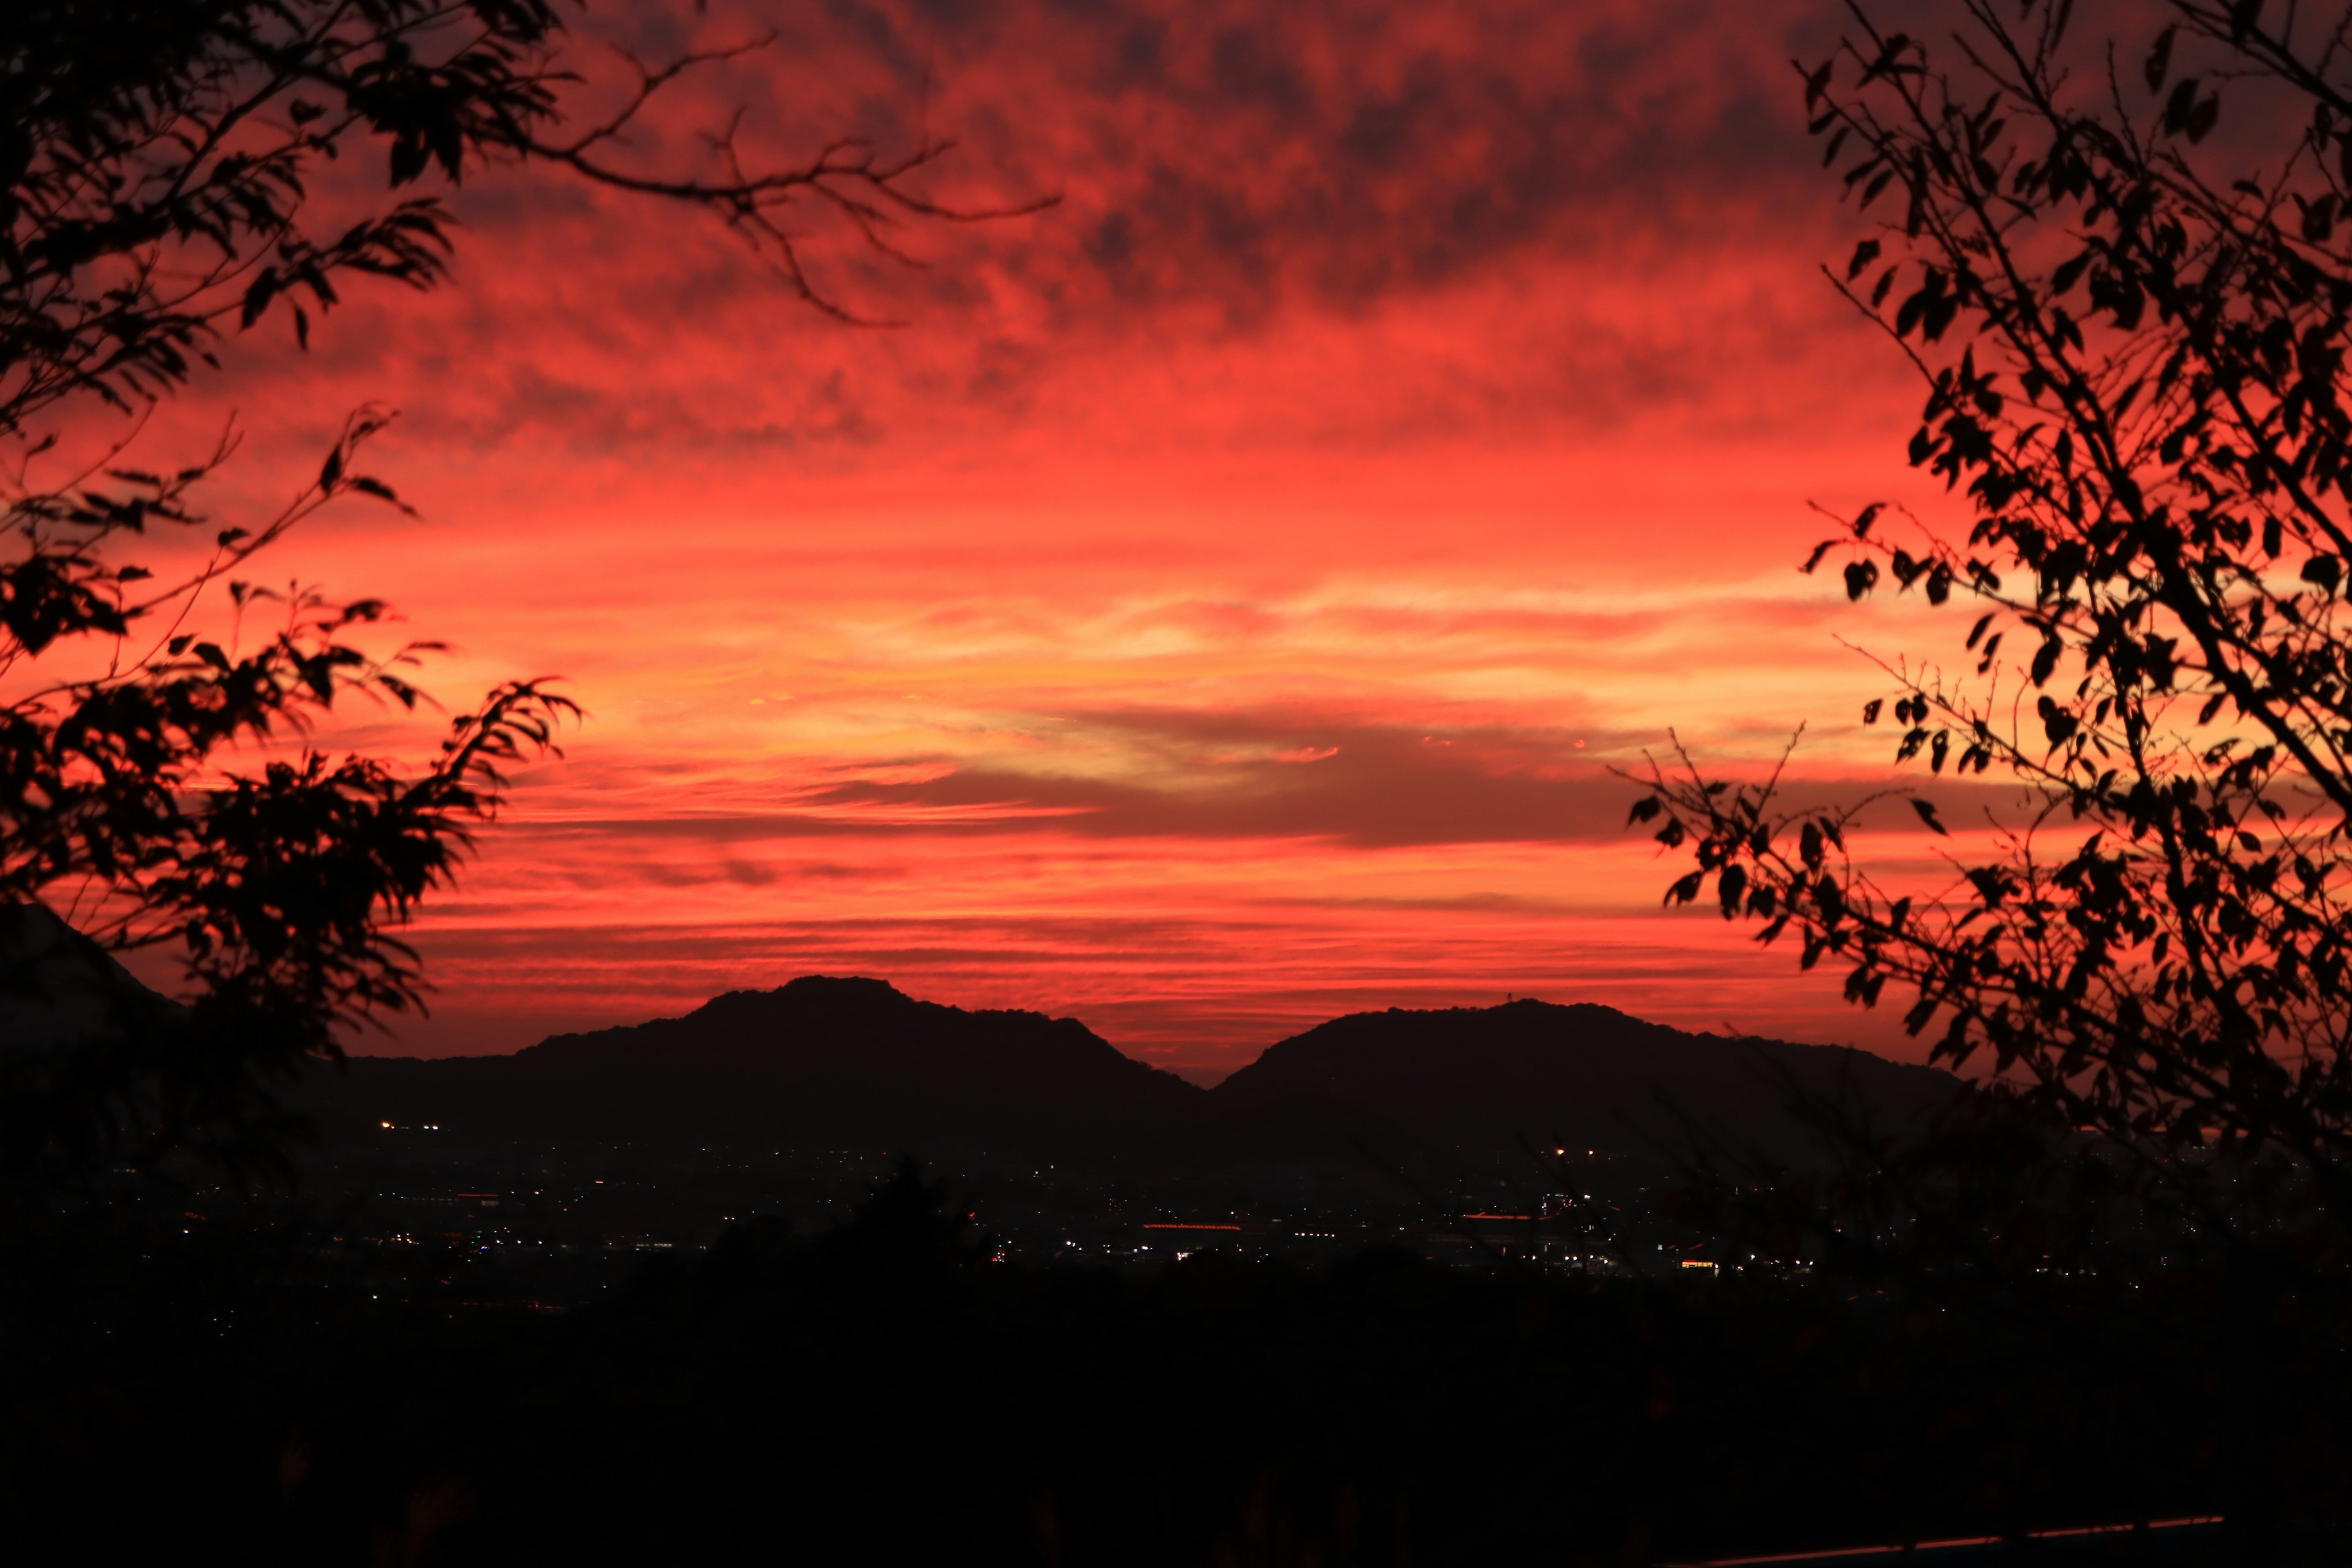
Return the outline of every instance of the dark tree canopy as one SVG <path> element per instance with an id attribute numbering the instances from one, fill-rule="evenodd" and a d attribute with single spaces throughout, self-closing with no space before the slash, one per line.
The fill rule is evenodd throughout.
<path id="1" fill-rule="evenodd" d="M 730 136 L 713 141 L 705 167 L 655 168 L 627 153 L 627 132 L 655 95 L 683 75 L 740 49 L 635 65 L 638 88 L 612 111 L 582 123 L 568 110 L 562 10 L 545 0 L 27 0 L 0 23 L 0 431 L 22 431 L 30 417 L 79 393 L 125 405 L 184 383 L 229 321 L 241 330 L 281 310 L 302 339 L 352 273 L 426 287 L 439 280 L 451 246 L 448 215 L 432 183 L 457 184 L 488 163 L 549 163 L 605 185 L 698 206 L 721 218 L 775 264 L 802 298 L 837 316 L 850 313 L 813 281 L 782 220 L 787 209 L 821 208 L 887 251 L 897 222 L 989 216 L 940 205 L 909 182 L 950 146 L 927 140 L 893 157 L 858 141 L 840 141 L 792 167 L 747 168 Z M 318 228 L 307 197 L 332 161 L 381 161 L 393 198 L 350 224 Z"/>
<path id="2" fill-rule="evenodd" d="M 541 680 L 501 685 L 453 721 L 430 765 L 320 753 L 301 742 L 315 720 L 355 694 L 413 709 L 422 698 L 414 668 L 435 644 L 371 653 L 363 632 L 387 606 L 261 588 L 246 573 L 253 557 L 325 507 L 352 495 L 399 505 L 392 487 L 360 468 L 361 448 L 389 416 L 356 411 L 305 491 L 275 516 L 217 519 L 198 495 L 236 442 L 195 458 L 149 464 L 130 450 L 138 425 L 86 471 L 55 477 L 54 423 L 95 404 L 135 416 L 211 365 L 225 335 L 283 318 L 303 345 L 356 275 L 425 289 L 441 281 L 456 233 L 439 193 L 489 163 L 529 165 L 708 214 L 732 228 L 818 311 L 856 319 L 805 271 L 784 215 L 813 207 L 890 257 L 896 225 L 992 216 L 940 205 L 910 182 L 948 149 L 926 138 L 898 155 L 844 140 L 790 167 L 754 167 L 721 135 L 693 167 L 660 168 L 627 150 L 627 132 L 664 88 L 730 50 L 635 66 L 637 85 L 606 113 L 578 110 L 562 8 L 542 0 L 33 0 L 0 9 L 0 440 L 16 444 L 0 488 L 0 906 L 48 907 L 87 935 L 100 1012 L 73 1048 L 0 1039 L 0 1173 L 78 1171 L 200 1143 L 241 1173 L 271 1162 L 268 1084 L 309 1058 L 335 1058 L 354 1027 L 422 1005 L 424 977 L 397 932 L 498 810 L 508 767 L 547 751 L 573 704 Z M 0 942 L 0 1008 L 45 1005 L 57 954 Z M 144 946 L 177 951 L 186 984 L 170 1005 L 123 979 L 103 953 Z M 378 199 L 358 219 L 320 226 L 311 191 L 335 162 Z M 175 533 L 211 541 L 200 566 L 160 576 L 138 558 Z"/>
<path id="3" fill-rule="evenodd" d="M 1697 858 L 1668 900 L 1702 898 L 1800 945 L 1803 965 L 1843 965 L 1849 999 L 1875 1005 L 1890 983 L 1941 1061 L 1997 1071 L 2032 1099 L 2134 1149 L 2220 1150 L 2287 1163 L 2326 1196 L 2352 1196 L 2352 650 L 2343 595 L 2352 587 L 2352 421 L 2345 355 L 2352 310 L 2352 11 L 2181 0 L 2127 13 L 2143 35 L 2077 37 L 2066 3 L 1965 0 L 1933 38 L 1882 31 L 1865 8 L 1832 59 L 1800 64 L 1811 132 L 1871 228 L 1831 279 L 1917 368 L 1928 392 L 1909 457 L 1971 514 L 1963 534 L 1927 525 L 1898 507 L 1866 507 L 1805 564 L 1838 557 L 1850 598 L 1891 586 L 1968 615 L 1961 661 L 1889 663 L 1897 689 L 1862 715 L 1897 727 L 1897 758 L 1949 776 L 1993 773 L 2025 785 L 2032 810 L 1997 826 L 1988 855 L 1958 850 L 1949 889 L 1887 886 L 1859 859 L 1853 812 L 1790 812 L 1769 784 L 1709 781 L 1684 758 L 1654 769 L 1633 815 Z"/>

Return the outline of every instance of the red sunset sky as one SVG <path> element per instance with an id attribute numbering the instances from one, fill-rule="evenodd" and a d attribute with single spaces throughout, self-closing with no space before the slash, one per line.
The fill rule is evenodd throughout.
<path id="1" fill-rule="evenodd" d="M 226 372 L 160 413 L 142 441 L 175 456 L 235 413 L 247 437 L 215 510 L 294 489 L 349 407 L 373 399 L 403 411 L 372 462 L 419 510 L 339 510 L 279 551 L 275 568 L 338 594 L 391 597 L 415 635 L 450 641 L 426 683 L 452 707 L 499 678 L 560 674 L 589 711 L 563 762 L 530 770 L 462 887 L 434 903 L 417 935 L 437 988 L 435 1016 L 361 1048 L 430 1053 L 517 1048 L 556 1028 L 639 1019 L 808 972 L 874 973 L 931 1000 L 1073 1013 L 1125 1049 L 1167 1066 L 1226 1069 L 1304 1024 L 1358 1008 L 1540 997 L 1606 1002 L 1664 1022 L 1900 1047 L 1894 1026 L 1709 914 L 1659 910 L 1673 868 L 1622 826 L 1633 789 L 1607 773 L 1678 731 L 1718 763 L 1764 758 L 1808 720 L 1801 770 L 1858 792 L 1888 776 L 1887 739 L 1854 721 L 1885 679 L 1853 650 L 1942 655 L 1969 613 L 1897 601 L 1858 611 L 1796 566 L 1824 529 L 1806 502 L 1945 505 L 1901 457 L 1919 402 L 1906 368 L 1819 276 L 1858 236 L 1804 133 L 1790 56 L 1819 57 L 1838 18 L 1826 0 L 1422 5 L 927 1 L 662 8 L 653 0 L 599 0 L 578 36 L 588 66 L 597 42 L 778 41 L 677 93 L 639 153 L 690 161 L 698 134 L 744 106 L 748 137 L 786 157 L 851 128 L 903 146 L 920 120 L 963 142 L 928 188 L 966 204 L 1062 195 L 1041 216 L 905 237 L 927 268 L 877 266 L 810 213 L 811 254 L 842 300 L 907 327 L 864 331 L 821 320 L 716 225 L 531 174 L 469 182 L 455 279 L 434 296 L 361 291 L 299 354 L 278 322 L 226 344 Z M 331 745 L 411 746 L 426 732 L 355 711 Z M 1888 823 L 1875 853 L 1931 866 L 1926 841 Z"/>

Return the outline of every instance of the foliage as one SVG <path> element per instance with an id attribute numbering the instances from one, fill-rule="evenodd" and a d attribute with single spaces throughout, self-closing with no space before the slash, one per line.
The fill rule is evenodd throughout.
<path id="1" fill-rule="evenodd" d="M 84 393 L 124 407 L 184 383 L 230 319 L 242 331 L 281 310 L 307 343 L 312 311 L 331 309 L 351 273 L 425 288 L 439 280 L 451 248 L 450 217 L 439 195 L 419 189 L 435 174 L 453 185 L 489 163 L 551 164 L 605 185 L 679 202 L 714 214 L 750 241 L 806 300 L 836 316 L 851 313 L 813 281 L 784 219 L 813 203 L 887 251 L 894 221 L 990 216 L 934 202 L 910 183 L 953 145 L 926 139 L 898 157 L 845 140 L 794 166 L 746 168 L 731 133 L 713 140 L 706 168 L 655 168 L 625 153 L 627 134 L 663 87 L 744 48 L 688 53 L 655 66 L 635 61 L 637 87 L 614 111 L 582 121 L 568 112 L 562 14 L 551 0 L 26 0 L 0 19 L 0 433 L 23 431 L 33 416 Z M 311 186 L 336 160 L 370 153 L 384 157 L 389 190 L 417 192 L 324 229 L 310 211 Z"/>
<path id="2" fill-rule="evenodd" d="M 1878 504 L 1861 510 L 1805 566 L 1839 552 L 1852 599 L 1885 585 L 1976 609 L 1962 667 L 1895 663 L 1897 757 L 1954 778 L 1994 773 L 2024 785 L 2031 809 L 1990 827 L 1981 855 L 1957 848 L 1949 889 L 1892 889 L 1861 866 L 1850 837 L 1857 810 L 1791 811 L 1772 781 L 1738 784 L 1654 763 L 1633 816 L 1697 859 L 1669 901 L 1714 893 L 1725 913 L 1801 942 L 1803 964 L 1845 963 L 1847 997 L 1872 1005 L 1890 982 L 1912 998 L 1904 1021 L 1947 1064 L 1992 1069 L 2064 1118 L 2145 1152 L 2167 1145 L 2190 1159 L 2285 1157 L 2320 1194 L 2342 1197 L 2352 1176 L 2352 923 L 2345 834 L 2352 802 L 2352 660 L 2342 595 L 2352 587 L 2344 340 L 2352 308 L 2352 71 L 2342 23 L 2286 7 L 2167 0 L 2152 36 L 2084 47 L 2065 3 L 1968 1 L 1949 39 L 1882 32 L 1864 10 L 1832 58 L 1802 71 L 1811 129 L 1858 207 L 1878 220 L 1832 281 L 1914 362 L 1929 389 L 1909 458 L 1974 514 L 1963 540 Z M 1947 831 L 1931 802 L 1912 801 L 1927 828 Z"/>
<path id="3" fill-rule="evenodd" d="M 204 513 L 196 494 L 236 442 L 189 466 L 134 467 L 122 444 L 84 473 L 37 481 L 61 422 L 98 405 L 137 414 L 214 363 L 222 334 L 288 317 L 301 344 L 354 274 L 424 289 L 443 278 L 454 227 L 434 184 L 453 184 L 488 163 L 536 165 L 715 215 L 773 264 L 801 299 L 838 318 L 853 315 L 810 280 L 784 217 L 813 203 L 890 255 L 893 222 L 987 216 L 940 205 L 908 184 L 949 147 L 927 139 L 897 158 L 844 141 L 795 167 L 748 169 L 730 136 L 711 142 L 707 167 L 659 169 L 622 153 L 625 134 L 663 88 L 730 50 L 636 67 L 637 87 L 610 114 L 578 116 L 561 13 L 549 0 L 35 0 L 0 10 L 0 434 L 21 449 L 1 499 L 8 543 L 0 555 L 0 905 L 56 908 L 110 951 L 163 945 L 183 960 L 187 1005 L 165 1006 L 96 957 L 85 963 L 96 1001 L 79 1047 L 0 1050 L 0 1173 L 85 1171 L 101 1160 L 148 1160 L 195 1140 L 245 1175 L 270 1163 L 268 1082 L 310 1058 L 335 1058 L 353 1027 L 423 1003 L 416 955 L 394 935 L 499 806 L 506 768 L 547 751 L 573 704 L 539 680 L 503 684 L 451 723 L 437 760 L 414 770 L 377 757 L 328 758 L 299 742 L 339 700 L 359 694 L 412 710 L 422 698 L 412 669 L 430 642 L 373 654 L 363 644 L 386 605 L 262 589 L 246 574 L 255 556 L 332 502 L 354 496 L 401 504 L 357 459 L 388 414 L 355 413 L 307 489 L 275 517 L 223 525 Z M 382 156 L 384 191 L 355 221 L 322 223 L 311 190 L 334 161 Z M 56 1002 L 26 952 L 0 951 L 0 1005 Z M 182 573 L 152 564 L 187 549 L 209 542 Z"/>

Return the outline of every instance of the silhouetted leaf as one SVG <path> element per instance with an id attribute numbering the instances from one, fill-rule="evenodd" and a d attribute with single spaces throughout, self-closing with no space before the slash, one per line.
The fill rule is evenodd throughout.
<path id="1" fill-rule="evenodd" d="M 2160 91 L 2168 76 L 2178 26 L 2168 26 L 2158 35 L 2144 65 L 2144 77 L 2150 92 Z"/>
<path id="2" fill-rule="evenodd" d="M 1718 877 L 1718 892 L 1723 917 L 1727 920 L 1735 919 L 1741 911 L 1741 900 L 1748 885 L 1748 874 L 1743 867 L 1735 864 L 1725 867 Z"/>
<path id="3" fill-rule="evenodd" d="M 2179 134 L 2185 132 L 2197 105 L 2200 83 L 2198 78 L 2190 77 L 2178 83 L 2168 98 L 2161 117 L 2161 127 L 2168 134 Z"/>
<path id="4" fill-rule="evenodd" d="M 2302 205 L 2301 234 L 2307 242 L 2323 245 L 2331 237 L 2336 212 L 2336 198 L 2332 192 Z"/>
<path id="5" fill-rule="evenodd" d="M 240 328 L 250 328 L 265 311 L 279 289 L 279 277 L 274 268 L 264 268 L 256 277 L 246 291 L 240 312 Z"/>
<path id="6" fill-rule="evenodd" d="M 2186 118 L 2184 127 L 2189 140 L 2193 144 L 2201 142 L 2217 123 L 2220 109 L 2219 98 L 2217 94 L 2204 99 L 2194 107 Z"/>

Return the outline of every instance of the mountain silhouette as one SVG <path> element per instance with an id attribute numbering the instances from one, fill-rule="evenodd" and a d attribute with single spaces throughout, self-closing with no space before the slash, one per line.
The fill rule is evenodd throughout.
<path id="1" fill-rule="evenodd" d="M 1076 1020 L 1019 1011 L 971 1011 L 912 999 L 880 980 L 807 976 L 773 990 L 728 992 L 684 1016 L 552 1037 L 511 1056 L 426 1059 L 353 1058 L 347 1075 L 314 1088 L 310 1109 L 330 1118 L 436 1124 L 478 1133 L 621 1139 L 744 1138 L 938 1150 L 950 1145 L 1091 1148 L 1163 1137 L 1199 1116 L 1202 1089 L 1125 1056 Z"/>
<path id="2" fill-rule="evenodd" d="M 1216 1158 L 1507 1151 L 1527 1142 L 1629 1150 L 1680 1143 L 1690 1129 L 1784 1156 L 1801 1153 L 1805 1137 L 1788 1107 L 1792 1088 L 1813 1100 L 1843 1094 L 1876 1115 L 1907 1115 L 1954 1087 L 1949 1075 L 1841 1048 L 1688 1034 L 1598 1005 L 1517 1002 L 1494 1007 L 1364 1013 L 1336 1019 L 1283 1041 L 1210 1091 L 1126 1057 L 1076 1020 L 1023 1011 L 971 1011 L 912 999 L 880 980 L 809 976 L 774 990 L 730 992 L 681 1017 L 553 1037 L 512 1056 L 430 1059 L 353 1058 L 347 1073 L 310 1089 L 308 1108 L 332 1122 L 428 1124 L 476 1134 L 657 1141 L 702 1138 L 898 1148 L 935 1155 L 950 1149 Z"/>
<path id="3" fill-rule="evenodd" d="M 64 1053 L 80 1047 L 121 1039 L 184 1016 L 186 1009 L 140 983 L 110 952 L 38 902 L 0 903 L 0 1052 Z"/>
<path id="4" fill-rule="evenodd" d="M 1494 1007 L 1390 1011 L 1346 1016 L 1282 1041 L 1217 1086 L 1211 1098 L 1226 1126 L 1255 1131 L 1256 1141 L 1360 1142 L 1378 1149 L 1484 1151 L 1509 1149 L 1521 1141 L 1553 1147 L 1633 1149 L 1681 1146 L 1692 1133 L 1789 1158 L 1802 1154 L 1809 1139 L 1789 1105 L 1795 1096 L 1818 1104 L 1842 1097 L 1878 1117 L 1907 1118 L 1954 1090 L 1956 1080 L 1940 1070 L 1900 1064 L 1855 1049 L 1685 1033 L 1594 1004 L 1558 1005 L 1523 999 Z"/>

